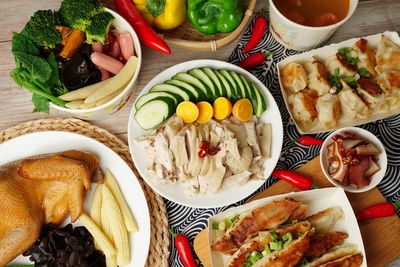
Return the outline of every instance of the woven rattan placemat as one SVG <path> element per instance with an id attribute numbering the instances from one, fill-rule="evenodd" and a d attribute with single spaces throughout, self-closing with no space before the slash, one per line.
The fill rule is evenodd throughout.
<path id="1" fill-rule="evenodd" d="M 129 150 L 126 144 L 108 131 L 84 121 L 72 118 L 51 118 L 47 119 L 42 119 L 25 122 L 0 132 L 0 144 L 8 140 L 28 133 L 44 131 L 63 131 L 77 133 L 94 139 L 102 143 L 107 146 L 119 155 L 123 159 L 124 159 L 134 172 L 142 186 L 148 203 L 151 220 L 151 234 L 150 247 L 147 262 L 147 266 L 151 267 L 155 266 L 160 267 L 168 266 L 170 240 L 170 236 L 168 232 L 168 221 L 165 204 L 160 196 L 152 191 L 150 187 L 145 184 L 133 164 Z"/>

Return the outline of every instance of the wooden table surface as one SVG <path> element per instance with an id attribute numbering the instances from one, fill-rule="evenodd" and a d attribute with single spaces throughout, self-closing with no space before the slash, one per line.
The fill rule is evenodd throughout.
<path id="1" fill-rule="evenodd" d="M 32 113 L 33 106 L 31 102 L 31 94 L 28 90 L 19 88 L 12 80 L 9 75 L 10 71 L 14 68 L 14 61 L 10 52 L 12 31 L 20 31 L 34 11 L 41 9 L 58 9 L 61 1 L 57 0 L 0 0 L 0 131 L 17 124 L 29 120 L 48 117 L 49 115 L 42 113 Z M 382 32 L 386 30 L 395 31 L 400 31 L 400 0 L 362 0 L 359 4 L 355 12 L 348 22 L 341 26 L 327 43 L 339 42 L 354 37 L 358 37 Z M 143 62 L 139 80 L 139 86 L 134 96 L 136 96 L 149 80 L 166 68 L 181 62 L 196 59 L 215 59 L 227 61 L 237 41 L 215 52 L 203 52 L 189 51 L 172 47 L 172 55 L 165 55 L 143 46 Z M 108 130 L 127 142 L 127 124 L 134 97 L 123 110 L 108 119 L 94 123 Z M 268 0 L 258 0 L 256 11 L 263 9 L 268 9 Z M 62 113 L 52 110 L 50 116 L 61 116 Z"/>

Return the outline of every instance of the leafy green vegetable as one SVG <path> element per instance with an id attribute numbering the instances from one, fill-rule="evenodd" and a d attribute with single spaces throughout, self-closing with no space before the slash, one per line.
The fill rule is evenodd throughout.
<path id="1" fill-rule="evenodd" d="M 61 43 L 62 37 L 60 32 L 54 26 L 61 25 L 61 21 L 58 12 L 53 11 L 49 10 L 40 10 L 35 12 L 31 19 L 27 23 L 21 33 L 32 40 L 36 45 L 42 46 L 46 48 L 53 48 L 57 45 Z"/>
<path id="2" fill-rule="evenodd" d="M 32 100 L 35 107 L 33 112 L 49 112 L 49 101 L 64 107 L 66 102 L 56 97 L 56 92 L 60 93 L 66 90 L 65 89 L 59 80 L 57 65 L 54 54 L 49 55 L 48 61 L 38 55 L 39 51 L 37 47 L 24 35 L 15 33 L 12 42 L 12 49 L 15 59 L 16 67 L 10 74 L 15 82 L 22 87 L 24 87 L 33 93 Z"/>
<path id="3" fill-rule="evenodd" d="M 49 114 L 49 100 L 45 97 L 42 96 L 35 93 L 33 93 L 32 96 L 32 101 L 34 105 L 34 108 L 32 112 L 43 112 Z"/>
<path id="4" fill-rule="evenodd" d="M 19 33 L 13 32 L 12 45 L 12 52 L 21 52 L 32 55 L 37 56 L 41 55 L 39 50 L 36 46 L 30 39 Z"/>
<path id="5" fill-rule="evenodd" d="M 365 68 L 359 68 L 357 72 L 360 76 L 361 77 L 366 78 L 370 77 L 371 73 Z"/>
<path id="6" fill-rule="evenodd" d="M 355 89 L 357 88 L 357 84 L 355 78 L 352 76 L 348 76 L 344 78 L 343 77 L 343 81 L 347 83 L 351 88 Z"/>
<path id="7" fill-rule="evenodd" d="M 21 52 L 14 52 L 14 56 L 16 61 L 22 65 L 26 70 L 28 70 L 32 77 L 34 79 L 44 83 L 48 81 L 50 79 L 52 72 L 52 70 L 50 66 L 46 60 L 41 57 L 28 54 Z"/>
<path id="8" fill-rule="evenodd" d="M 353 57 L 352 54 L 353 49 L 349 47 L 343 47 L 338 50 L 338 53 L 346 57 L 347 62 L 351 65 L 356 65 L 358 61 L 358 59 Z"/>
<path id="9" fill-rule="evenodd" d="M 59 76 L 58 64 L 55 57 L 54 53 L 50 53 L 50 54 L 47 59 L 47 61 L 52 69 L 52 73 L 50 78 L 48 82 L 51 87 L 52 90 L 54 95 L 59 96 L 68 93 L 68 89 L 61 83 Z"/>

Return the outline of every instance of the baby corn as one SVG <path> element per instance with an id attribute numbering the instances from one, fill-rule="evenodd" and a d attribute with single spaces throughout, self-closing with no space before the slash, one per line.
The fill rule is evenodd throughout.
<path id="1" fill-rule="evenodd" d="M 111 257 L 116 254 L 116 250 L 112 244 L 109 240 L 100 229 L 90 218 L 87 214 L 83 213 L 82 213 L 80 217 L 78 219 L 87 229 L 90 232 L 94 239 L 98 244 L 101 250 L 102 250 L 106 257 Z"/>
<path id="2" fill-rule="evenodd" d="M 102 186 L 105 186 L 101 184 L 98 184 L 94 192 L 92 203 L 91 202 L 90 216 L 95 223 L 101 228 L 102 228 L 101 219 L 101 215 L 102 195 Z"/>
<path id="3" fill-rule="evenodd" d="M 104 179 L 105 183 L 109 188 L 117 202 L 120 209 L 122 213 L 123 217 L 126 227 L 129 232 L 137 232 L 138 230 L 137 224 L 127 203 L 114 176 L 112 174 L 109 169 L 106 169 Z"/>
<path id="4" fill-rule="evenodd" d="M 117 251 L 116 257 L 118 266 L 127 265 L 130 261 L 130 252 L 128 234 L 127 230 L 125 226 L 123 217 L 118 205 L 118 204 L 113 195 L 107 186 L 103 186 L 102 190 L 103 194 L 102 213 L 102 222 L 105 221 L 106 227 L 112 237 L 115 246 Z"/>

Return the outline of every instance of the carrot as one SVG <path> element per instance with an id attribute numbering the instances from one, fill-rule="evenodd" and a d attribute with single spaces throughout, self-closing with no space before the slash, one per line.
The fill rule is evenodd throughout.
<path id="1" fill-rule="evenodd" d="M 211 104 L 205 101 L 200 101 L 202 102 L 198 102 L 196 105 L 199 111 L 199 115 L 196 121 L 199 123 L 203 124 L 208 122 L 213 116 L 213 108 Z"/>
<path id="2" fill-rule="evenodd" d="M 219 97 L 214 101 L 213 105 L 214 117 L 218 120 L 222 120 L 230 116 L 232 111 L 232 104 L 230 100 L 224 97 Z"/>
<path id="3" fill-rule="evenodd" d="M 60 31 L 62 38 L 61 44 L 64 46 L 66 45 L 68 39 L 70 34 L 72 31 L 72 29 L 67 27 L 61 26 L 55 26 L 55 28 L 59 31 Z"/>
<path id="4" fill-rule="evenodd" d="M 233 116 L 237 119 L 241 121 L 249 121 L 253 114 L 253 108 L 251 102 L 247 98 L 243 98 L 243 99 L 238 100 L 234 105 L 232 110 Z"/>
<path id="5" fill-rule="evenodd" d="M 68 58 L 73 56 L 79 49 L 85 39 L 85 34 L 81 31 L 77 29 L 78 30 L 73 30 L 69 35 L 67 41 L 59 55 L 64 58 Z"/>

